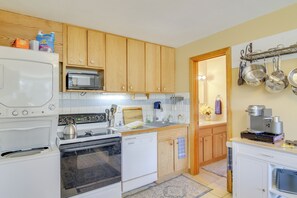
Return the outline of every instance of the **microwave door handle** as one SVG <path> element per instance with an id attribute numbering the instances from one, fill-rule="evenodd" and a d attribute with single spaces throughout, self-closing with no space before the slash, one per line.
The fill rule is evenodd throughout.
<path id="1" fill-rule="evenodd" d="M 106 146 L 110 146 L 115 145 L 119 142 L 112 142 L 114 143 L 109 143 L 101 144 L 97 145 L 87 146 L 76 148 L 65 149 L 61 149 L 61 152 L 68 153 L 66 152 L 71 152 L 84 150 L 89 149 L 98 148 Z"/>

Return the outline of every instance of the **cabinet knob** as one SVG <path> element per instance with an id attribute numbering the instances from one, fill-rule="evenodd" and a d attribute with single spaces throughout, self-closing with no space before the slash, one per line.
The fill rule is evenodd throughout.
<path id="1" fill-rule="evenodd" d="M 128 87 L 130 88 L 128 89 L 133 90 L 133 87 L 131 86 Z"/>
<path id="2" fill-rule="evenodd" d="M 157 90 L 160 91 L 160 87 L 158 87 Z"/>
<path id="3" fill-rule="evenodd" d="M 122 90 L 125 90 L 125 86 L 122 86 Z"/>
<path id="4" fill-rule="evenodd" d="M 94 64 L 94 60 L 91 60 L 90 63 L 93 64 Z"/>
<path id="5" fill-rule="evenodd" d="M 166 91 L 166 87 L 165 88 L 164 86 L 163 91 Z"/>
<path id="6" fill-rule="evenodd" d="M 79 59 L 79 62 L 82 63 L 83 61 L 83 59 Z"/>

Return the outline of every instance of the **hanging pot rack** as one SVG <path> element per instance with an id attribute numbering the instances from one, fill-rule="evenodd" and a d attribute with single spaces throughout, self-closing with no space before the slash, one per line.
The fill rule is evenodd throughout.
<path id="1" fill-rule="evenodd" d="M 246 49 L 241 51 L 240 53 L 241 55 L 240 59 L 243 60 L 251 62 L 262 59 L 269 58 L 277 56 L 286 55 L 290 54 L 297 53 L 297 44 L 294 44 L 287 47 L 283 47 L 282 45 L 278 45 L 277 47 L 269 49 L 266 51 L 257 52 L 253 52 L 253 48 L 252 43 L 249 43 L 246 47 Z"/>

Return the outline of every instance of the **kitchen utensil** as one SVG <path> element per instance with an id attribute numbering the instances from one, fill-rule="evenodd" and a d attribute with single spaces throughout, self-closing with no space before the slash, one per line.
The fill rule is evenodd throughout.
<path id="1" fill-rule="evenodd" d="M 77 137 L 77 132 L 76 123 L 74 119 L 73 118 L 71 119 L 67 119 L 65 120 L 66 124 L 65 128 L 64 126 L 63 134 L 66 140 L 67 139 L 73 139 Z"/>
<path id="2" fill-rule="evenodd" d="M 244 81 L 242 77 L 243 63 L 241 60 L 239 67 L 239 74 L 237 83 L 239 86 L 244 84 Z"/>
<path id="3" fill-rule="evenodd" d="M 108 115 L 106 115 L 108 122 L 110 119 L 110 110 L 109 109 L 105 109 L 105 113 Z"/>
<path id="4" fill-rule="evenodd" d="M 288 75 L 288 81 L 291 86 L 292 91 L 296 96 L 297 94 L 297 68 L 296 68 L 292 70 L 291 70 Z"/>
<path id="5" fill-rule="evenodd" d="M 268 92 L 273 93 L 278 93 L 284 90 L 288 85 L 289 84 L 286 76 L 282 70 L 280 70 L 280 58 L 279 56 L 276 64 L 276 58 L 273 58 L 273 66 L 274 70 L 271 74 L 271 75 L 267 77 L 265 84 L 265 88 Z"/>
<path id="6" fill-rule="evenodd" d="M 266 70 L 265 66 L 258 64 L 252 64 L 250 65 L 245 67 L 242 72 L 242 77 L 248 85 L 253 86 L 258 86 L 264 82 L 265 80 L 266 74 Z"/>

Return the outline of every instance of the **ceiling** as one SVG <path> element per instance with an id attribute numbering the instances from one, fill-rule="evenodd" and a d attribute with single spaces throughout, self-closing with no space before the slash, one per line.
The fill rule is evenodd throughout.
<path id="1" fill-rule="evenodd" d="M 46 0 L 0 0 L 0 9 L 21 13 L 42 18 L 76 25 L 99 30 L 138 39 L 170 46 L 175 47 L 179 47 L 183 45 L 229 28 L 244 22 L 280 9 L 296 2 L 296 0 L 195 0 Z"/>

